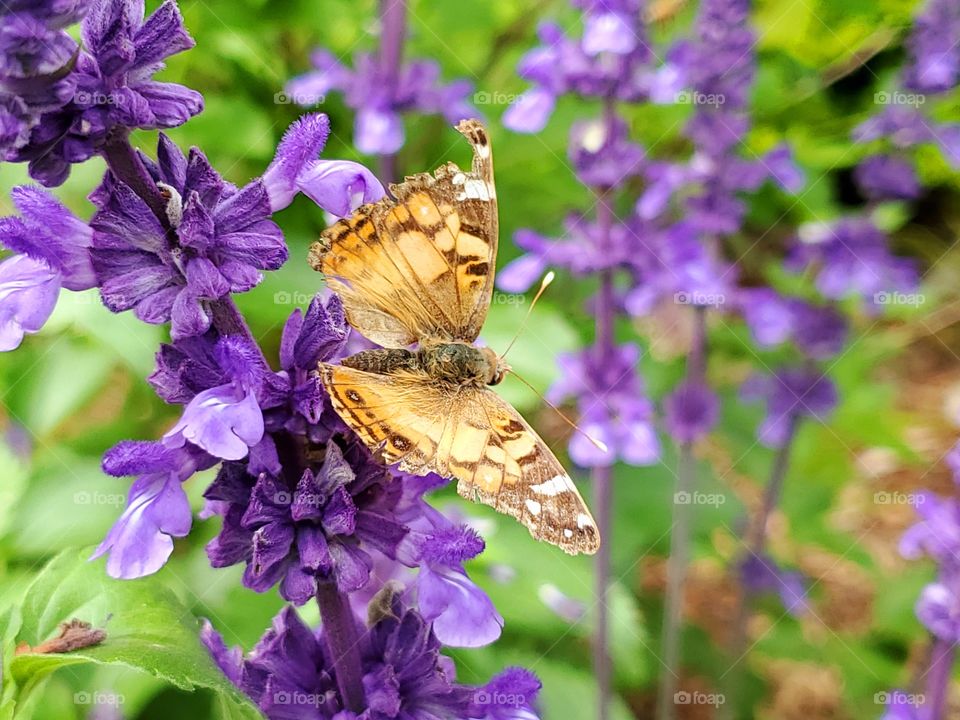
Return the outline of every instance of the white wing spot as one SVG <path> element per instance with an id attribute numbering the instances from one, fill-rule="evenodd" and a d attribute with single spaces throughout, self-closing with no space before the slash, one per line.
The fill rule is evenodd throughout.
<path id="1" fill-rule="evenodd" d="M 487 183 L 483 180 L 475 178 L 470 178 L 463 181 L 464 191 L 458 194 L 457 199 L 461 201 L 468 199 L 490 200 L 490 195 Z M 457 176 L 455 176 L 453 181 L 456 183 Z"/>
<path id="2" fill-rule="evenodd" d="M 459 185 L 464 184 L 466 180 L 466 175 L 462 172 L 457 172 L 452 178 L 452 183 Z"/>
<path id="3" fill-rule="evenodd" d="M 568 528 L 567 528 L 563 530 L 563 534 L 565 538 L 571 538 L 574 534 L 572 530 Z"/>
<path id="4" fill-rule="evenodd" d="M 577 518 L 577 525 L 578 529 L 582 529 L 585 527 L 590 527 L 594 526 L 592 518 L 588 515 L 584 513 L 578 513 Z"/>
<path id="5" fill-rule="evenodd" d="M 541 484 L 531 486 L 531 490 L 535 493 L 548 496 L 555 496 L 565 492 L 569 492 L 571 481 L 566 475 L 558 475 L 551 479 Z"/>
<path id="6" fill-rule="evenodd" d="M 536 516 L 540 514 L 542 505 L 537 501 L 528 498 L 525 502 L 526 506 L 532 515 Z"/>

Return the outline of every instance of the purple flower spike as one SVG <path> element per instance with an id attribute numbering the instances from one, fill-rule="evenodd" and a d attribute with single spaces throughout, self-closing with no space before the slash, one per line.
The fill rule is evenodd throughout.
<path id="1" fill-rule="evenodd" d="M 956 576 L 928 585 L 924 588 L 916 605 L 916 612 L 917 616 L 926 628 L 937 637 L 950 643 L 957 643 L 960 639 L 960 618 L 957 611 L 960 606 L 960 597 L 957 592 L 958 588 Z"/>
<path id="2" fill-rule="evenodd" d="M 25 255 L 17 255 L 0 263 L 0 351 L 8 351 L 18 348 L 25 334 L 37 333 L 52 313 L 60 292 L 60 275 L 44 264 L 36 261 Z"/>
<path id="3" fill-rule="evenodd" d="M 771 375 L 756 375 L 747 380 L 741 388 L 741 398 L 745 401 L 762 400 L 766 402 L 767 414 L 757 432 L 758 438 L 765 446 L 773 448 L 779 447 L 788 439 L 791 418 L 802 416 L 810 417 L 823 421 L 837 404 L 837 393 L 834 384 L 816 370 L 801 367 L 782 369 Z"/>
<path id="4" fill-rule="evenodd" d="M 101 151 L 110 134 L 118 129 L 159 129 L 179 126 L 203 109 L 203 100 L 199 93 L 177 84 L 153 81 L 152 75 L 163 67 L 165 58 L 193 47 L 194 43 L 184 27 L 181 15 L 174 0 L 166 0 L 148 19 L 143 17 L 143 3 L 126 0 L 94 0 L 82 26 L 84 49 L 78 54 L 72 77 L 76 90 L 67 104 L 42 115 L 27 144 L 16 151 L 10 159 L 17 162 L 30 162 L 30 175 L 46 186 L 60 185 L 66 178 L 71 164 L 84 161 Z"/>

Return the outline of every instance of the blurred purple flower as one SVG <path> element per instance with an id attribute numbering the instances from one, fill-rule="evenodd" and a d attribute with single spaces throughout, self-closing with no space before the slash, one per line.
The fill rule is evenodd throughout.
<path id="1" fill-rule="evenodd" d="M 960 642 L 960 595 L 958 595 L 958 578 L 955 573 L 941 574 L 940 581 L 926 585 L 916 603 L 916 615 L 923 625 L 936 637 L 952 644 Z"/>
<path id="2" fill-rule="evenodd" d="M 407 62 L 400 68 L 383 68 L 375 56 L 364 54 L 355 55 L 353 70 L 343 66 L 330 52 L 316 49 L 311 59 L 315 69 L 288 82 L 286 91 L 293 101 L 306 107 L 321 103 L 332 90 L 343 93 L 347 105 L 356 111 L 354 143 L 361 153 L 389 155 L 399 150 L 405 141 L 401 115 L 410 112 L 422 114 L 442 114 L 451 125 L 478 114 L 467 99 L 473 89 L 469 82 L 461 80 L 448 84 L 441 83 L 439 65 L 433 61 L 421 60 Z"/>
<path id="3" fill-rule="evenodd" d="M 78 54 L 72 76 L 75 86 L 73 97 L 65 106 L 42 115 L 28 142 L 9 158 L 16 162 L 29 162 L 31 176 L 48 187 L 58 185 L 66 179 L 71 164 L 84 161 L 103 149 L 112 132 L 126 133 L 129 128 L 158 129 L 179 126 L 203 109 L 203 100 L 199 93 L 177 84 L 154 81 L 152 77 L 163 65 L 165 58 L 193 47 L 194 43 L 184 27 L 181 15 L 174 0 L 167 0 L 145 20 L 143 0 L 93 0 L 82 24 L 83 50 Z"/>
<path id="4" fill-rule="evenodd" d="M 770 375 L 755 374 L 741 386 L 741 399 L 748 402 L 760 400 L 766 403 L 766 416 L 757 431 L 758 440 L 767 447 L 780 447 L 789 437 L 789 430 L 793 418 L 801 416 L 811 417 L 821 421 L 833 410 L 837 402 L 836 389 L 832 381 L 816 370 L 802 367 L 798 368 L 783 368 Z"/>
<path id="5" fill-rule="evenodd" d="M 952 0 L 928 0 L 915 22 L 908 43 L 910 61 L 905 71 L 904 85 L 907 89 L 922 93 L 942 93 L 954 88 L 960 81 L 960 10 L 960 6 Z"/>
<path id="6" fill-rule="evenodd" d="M 919 521 L 908 529 L 901 538 L 899 548 L 901 555 L 908 559 L 917 559 L 924 556 L 932 557 L 941 567 L 960 572 L 960 506 L 957 501 L 951 498 L 941 498 L 932 493 L 925 492 L 916 496 L 915 511 L 919 517 Z"/>
<path id="7" fill-rule="evenodd" d="M 516 667 L 509 667 L 491 679 L 489 683 L 475 693 L 474 697 L 473 712 L 468 716 L 490 720 L 538 720 L 540 716 L 537 707 L 537 696 L 543 685 L 534 673 L 524 668 Z"/>
<path id="8" fill-rule="evenodd" d="M 0 351 L 9 351 L 19 347 L 25 334 L 38 332 L 54 310 L 60 290 L 60 275 L 43 263 L 38 262 L 25 255 L 17 255 L 0 262 Z"/>
<path id="9" fill-rule="evenodd" d="M 651 403 L 646 399 L 637 370 L 641 350 L 631 343 L 617 347 L 611 356 L 602 356 L 594 349 L 587 349 L 575 354 L 565 354 L 558 357 L 562 377 L 548 390 L 547 399 L 556 404 L 567 398 L 576 399 L 580 415 L 579 424 L 584 433 L 604 444 L 608 448 L 606 452 L 595 445 L 580 432 L 572 436 L 569 447 L 571 458 L 578 464 L 585 467 L 610 466 L 619 459 L 633 465 L 648 465 L 657 461 L 660 453 L 660 445 L 653 426 L 653 411 Z"/>
<path id="10" fill-rule="evenodd" d="M 875 200 L 915 200 L 920 194 L 920 184 L 912 165 L 905 159 L 889 155 L 873 155 L 861 162 L 855 170 L 855 180 L 868 199 Z"/>
<path id="11" fill-rule="evenodd" d="M 716 394 L 706 385 L 687 380 L 681 383 L 664 401 L 665 425 L 672 438 L 679 444 L 692 443 L 703 437 L 711 431 L 718 418 L 720 401 Z"/>
<path id="12" fill-rule="evenodd" d="M 744 559 L 740 569 L 740 577 L 745 591 L 754 595 L 773 593 L 778 595 L 786 610 L 794 615 L 801 615 L 808 607 L 806 597 L 807 593 L 803 577 L 799 572 L 783 571 L 774 560 L 767 555 L 759 556 L 751 554 Z"/>
<path id="13" fill-rule="evenodd" d="M 612 188 L 641 173 L 645 152 L 642 146 L 629 142 L 626 123 L 619 118 L 613 123 L 612 133 L 608 131 L 607 124 L 603 119 L 596 119 L 577 122 L 572 127 L 569 145 L 569 156 L 583 185 L 598 187 Z"/>

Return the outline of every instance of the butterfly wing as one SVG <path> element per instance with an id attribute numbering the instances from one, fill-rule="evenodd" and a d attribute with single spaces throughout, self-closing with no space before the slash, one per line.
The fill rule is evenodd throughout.
<path id="1" fill-rule="evenodd" d="M 418 475 L 430 472 L 458 479 L 457 490 L 466 499 L 487 504 L 525 524 L 535 539 L 552 543 L 570 554 L 593 553 L 599 548 L 599 533 L 587 507 L 569 476 L 545 443 L 511 406 L 487 388 L 471 386 L 452 388 L 432 382 L 428 376 L 412 373 L 382 375 L 340 366 L 321 364 L 320 375 L 338 414 L 382 461 Z"/>
<path id="2" fill-rule="evenodd" d="M 475 340 L 484 322 L 492 294 L 498 235 L 497 208 L 489 137 L 478 120 L 466 120 L 456 127 L 473 145 L 472 171 L 464 172 L 452 162 L 440 167 L 433 175 L 420 174 L 390 188 L 397 201 L 385 198 L 377 203 L 364 205 L 350 218 L 343 219 L 324 231 L 310 251 L 310 265 L 327 276 L 328 285 L 343 301 L 349 323 L 371 340 L 388 347 L 404 347 L 424 338 Z"/>

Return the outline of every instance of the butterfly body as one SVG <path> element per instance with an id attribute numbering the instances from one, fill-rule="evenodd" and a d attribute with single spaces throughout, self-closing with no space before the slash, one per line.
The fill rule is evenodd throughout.
<path id="1" fill-rule="evenodd" d="M 473 163 L 469 173 L 449 162 L 432 174 L 417 174 L 390 188 L 395 198 L 361 206 L 353 215 L 332 225 L 310 249 L 310 264 L 326 276 L 328 287 L 342 299 L 348 323 L 384 348 L 362 351 L 334 365 L 321 362 L 318 372 L 333 406 L 342 419 L 383 462 L 415 474 L 434 473 L 457 480 L 457 491 L 465 498 L 486 504 L 523 522 L 535 538 L 554 544 L 571 554 L 597 552 L 600 540 L 594 520 L 569 476 L 548 447 L 517 411 L 491 390 L 510 369 L 490 348 L 474 347 L 491 301 L 498 236 L 496 195 L 489 138 L 480 121 L 467 120 L 456 127 L 473 145 Z"/>

